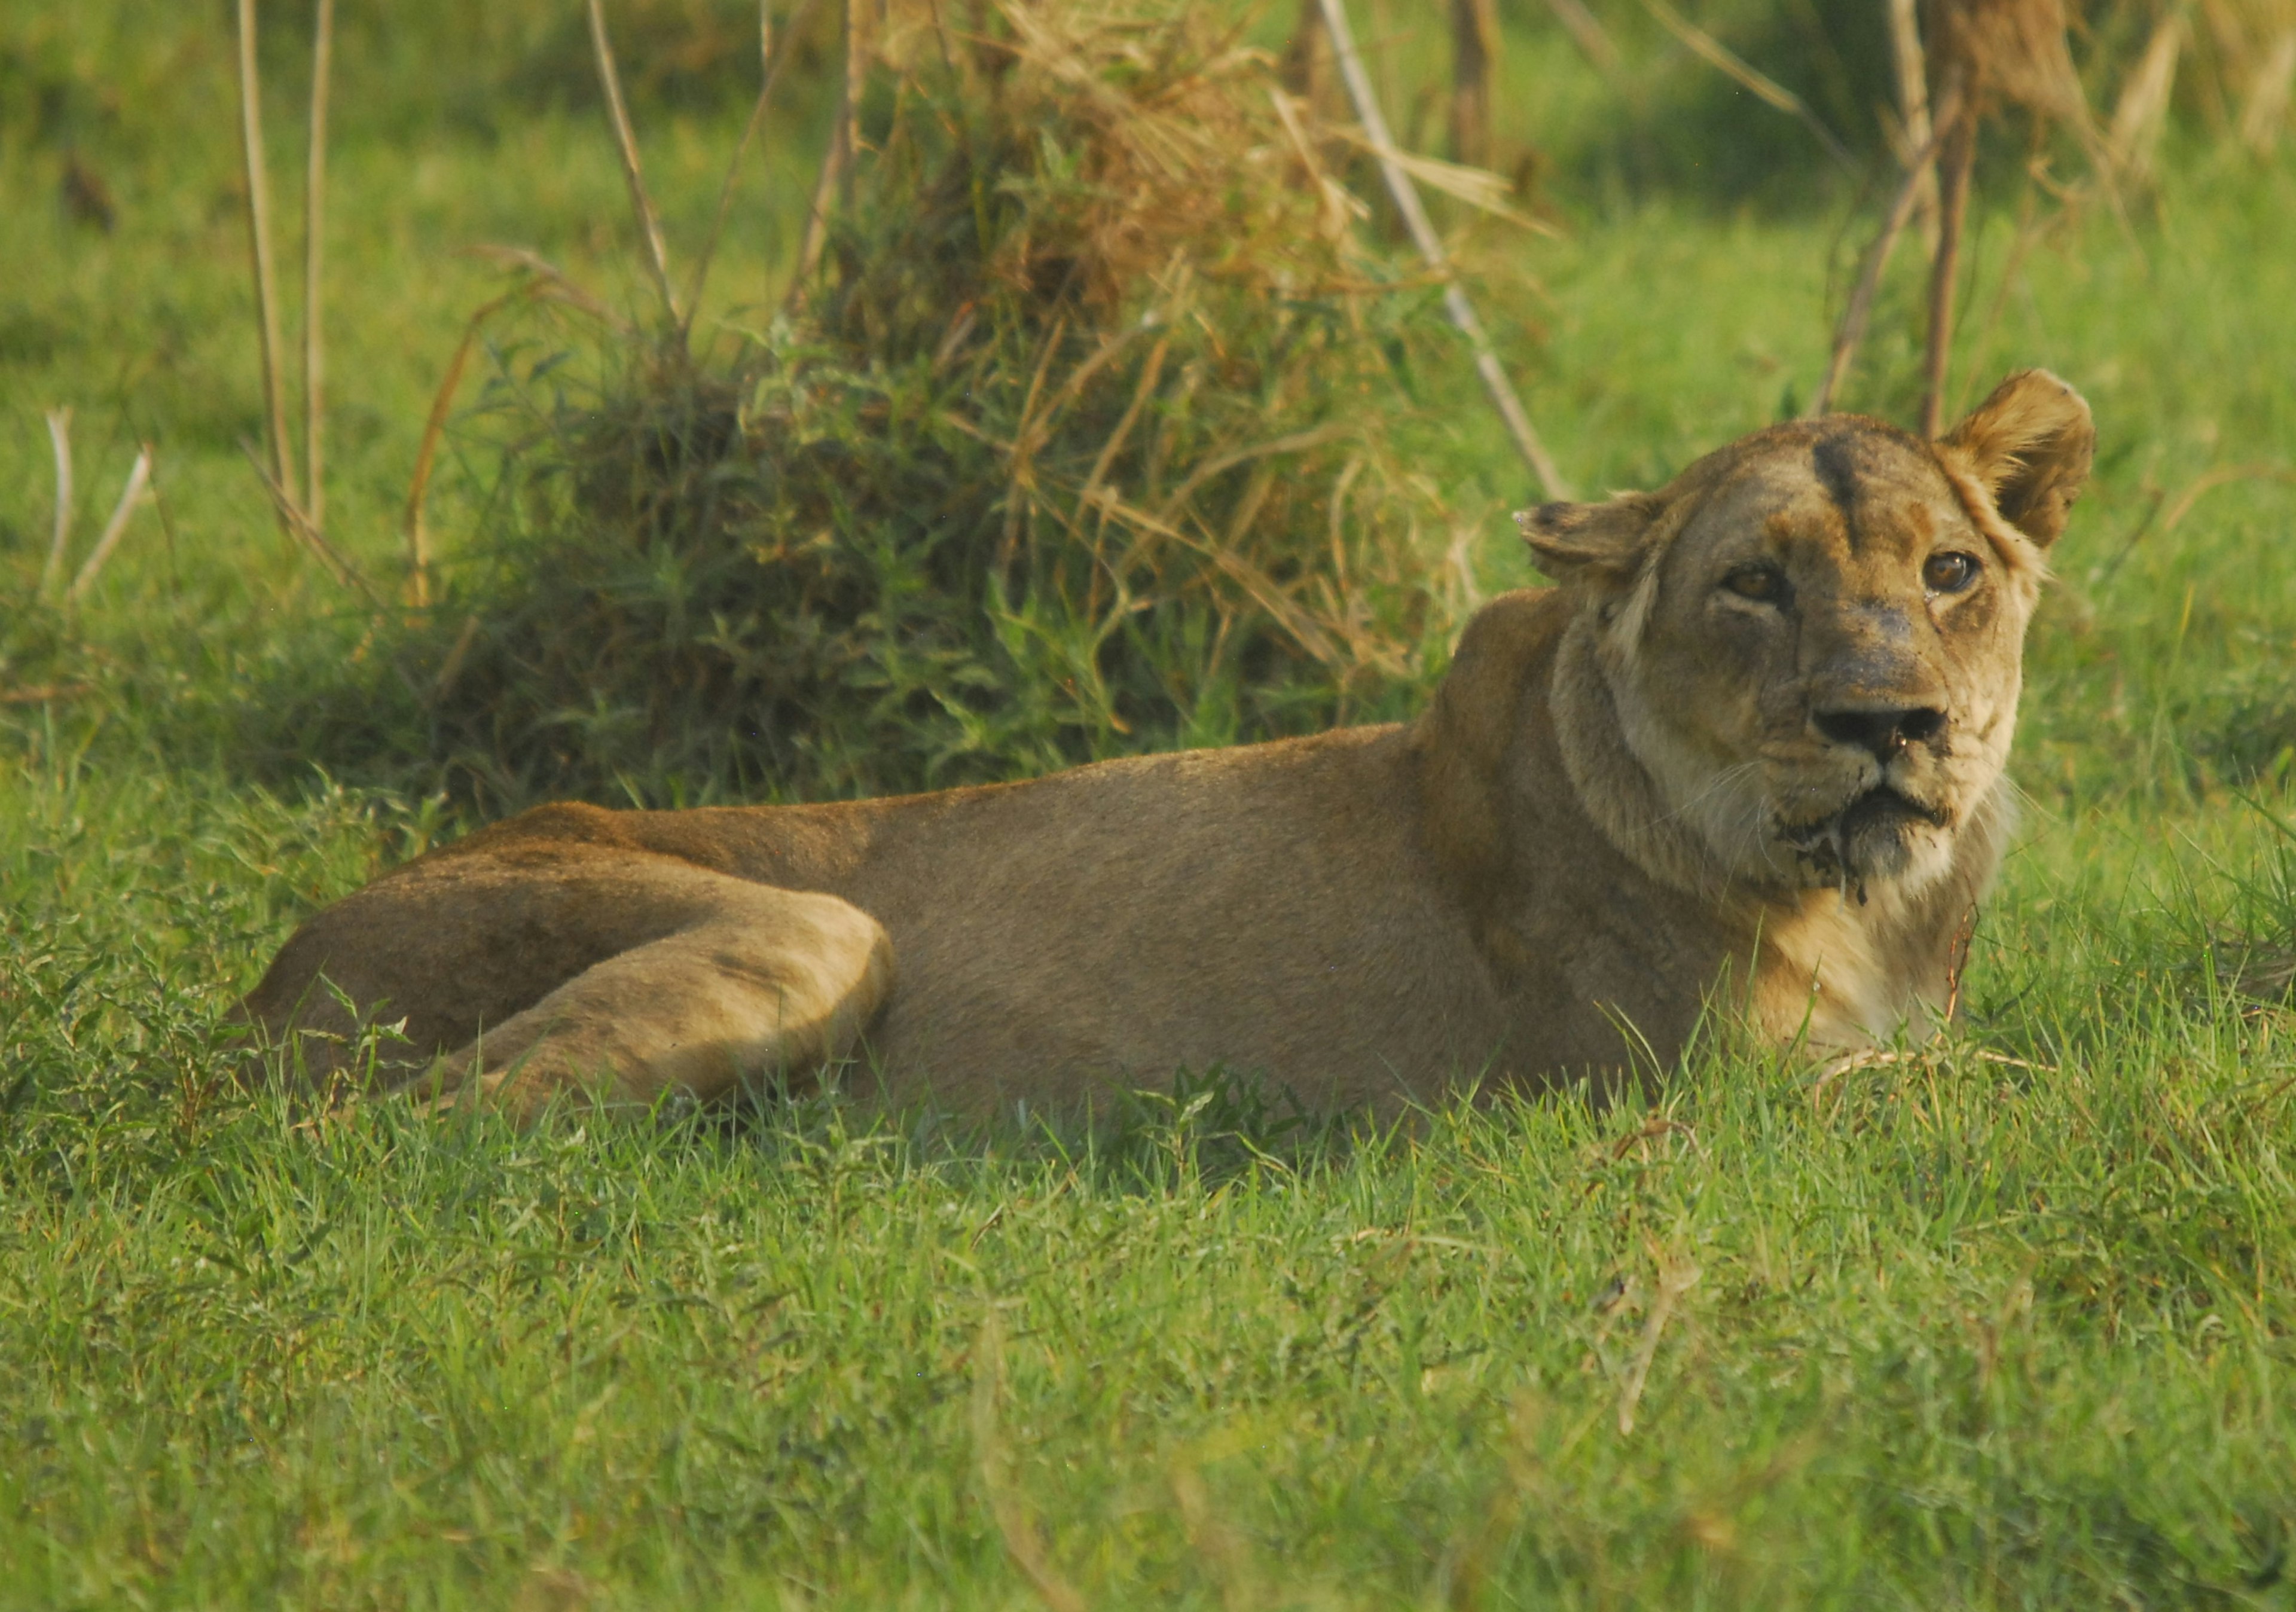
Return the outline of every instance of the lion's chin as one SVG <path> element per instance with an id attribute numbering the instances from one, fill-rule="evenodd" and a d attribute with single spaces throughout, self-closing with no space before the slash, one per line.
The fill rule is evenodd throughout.
<path id="1" fill-rule="evenodd" d="M 1819 819 L 1780 824 L 1775 837 L 1809 887 L 1833 886 L 1865 902 L 1869 883 L 1899 880 L 1918 871 L 1923 848 L 1937 844 L 1950 819 L 1945 809 L 1918 800 L 1884 783 L 1857 795 L 1833 813 Z"/>

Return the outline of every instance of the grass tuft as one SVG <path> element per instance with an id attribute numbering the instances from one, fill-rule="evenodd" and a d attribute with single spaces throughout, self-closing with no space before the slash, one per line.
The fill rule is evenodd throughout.
<path id="1" fill-rule="evenodd" d="M 1387 712 L 1424 675 L 1472 588 L 1449 552 L 1473 519 L 1397 450 L 1419 370 L 1466 360 L 1434 317 L 1434 295 L 1362 242 L 1322 176 L 1336 138 L 1304 109 L 1277 108 L 1275 63 L 1204 11 L 1008 4 L 980 35 L 885 32 L 861 105 L 866 151 L 816 276 L 795 288 L 791 308 L 690 357 L 680 334 L 582 335 L 592 385 L 555 340 L 507 350 L 490 416 L 505 455 L 486 537 L 421 626 L 370 659 L 376 676 L 305 700 L 280 691 L 284 750 L 364 776 L 418 755 L 437 783 L 493 808 L 550 793 L 614 799 L 859 793 L 1008 777 L 1111 753 L 1268 736 Z"/>

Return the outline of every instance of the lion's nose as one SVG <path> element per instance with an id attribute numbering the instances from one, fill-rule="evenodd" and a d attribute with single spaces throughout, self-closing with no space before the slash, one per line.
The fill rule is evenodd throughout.
<path id="1" fill-rule="evenodd" d="M 1931 742 L 1944 732 L 1948 719 L 1944 710 L 1931 707 L 1840 708 L 1816 711 L 1813 723 L 1824 737 L 1834 743 L 1864 749 L 1885 764 L 1911 744 Z"/>

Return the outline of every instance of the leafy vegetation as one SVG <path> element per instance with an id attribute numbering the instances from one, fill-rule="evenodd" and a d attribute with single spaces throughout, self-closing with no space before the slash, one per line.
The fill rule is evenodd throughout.
<path id="1" fill-rule="evenodd" d="M 2021 229 L 2013 192 L 1980 209 L 1955 376 L 1972 394 L 2015 363 L 2057 367 L 2095 402 L 2103 445 L 2033 642 L 2017 768 L 2029 823 L 1977 938 L 1966 1028 L 1949 1043 L 1843 1070 L 1714 1041 L 1650 1105 L 1466 1104 L 1392 1131 L 1296 1111 L 1242 1074 L 1201 1070 L 1091 1135 L 1017 1117 L 983 1134 L 827 1098 L 734 1127 L 433 1125 L 389 1104 L 324 1114 L 239 1090 L 225 1011 L 298 917 L 550 773 L 436 795 L 438 661 L 390 667 L 371 613 L 281 537 L 237 445 L 260 427 L 228 110 L 229 44 L 214 9 L 87 3 L 36 10 L 0 51 L 0 184 L 15 232 L 0 342 L 0 1605 L 1385 1604 L 1757 1606 L 2290 1605 L 2296 1092 L 2287 993 L 2296 953 L 2296 559 L 2285 543 L 2296 181 L 2182 109 L 2149 203 Z M 1642 485 L 1808 397 L 1865 220 L 1847 187 L 1784 186 L 1741 209 L 1674 160 L 1602 158 L 1622 93 L 1536 7 L 1505 12 L 1510 138 L 1542 148 L 1562 240 L 1468 234 L 1478 296 L 1558 456 L 1584 487 Z M 408 471 L 448 354 L 500 273 L 453 247 L 514 241 L 625 319 L 646 302 L 586 61 L 556 7 L 345 9 L 332 271 L 334 536 L 370 577 L 397 577 Z M 846 419 L 871 372 L 827 323 L 775 331 L 831 105 L 835 37 L 816 32 L 763 140 L 697 324 L 693 420 L 814 362 L 840 379 L 819 419 Z M 504 325 L 433 495 L 456 564 L 580 508 L 501 452 L 593 418 L 622 380 L 592 334 Z M 740 8 L 659 3 L 616 15 L 652 184 L 678 251 L 705 233 L 755 68 Z M 1128 704 L 1166 663 L 1152 642 L 1101 708 L 1074 700 L 1039 658 L 996 766 L 1316 719 L 1239 672 L 1233 716 Z M 1418 403 L 1383 425 L 1402 463 L 1466 513 L 1526 495 L 1456 348 L 1405 323 Z M 161 495 L 73 610 L 37 590 L 49 542 L 47 407 L 75 406 L 80 559 L 145 439 Z M 308 717 L 365 690 L 369 749 L 423 787 L 348 784 L 250 744 L 247 707 L 294 678 Z M 586 784 L 651 800 L 761 781 L 672 723 L 671 748 L 602 749 Z M 1711 80 L 1635 8 L 1602 6 L 1643 128 Z M 1915 393 L 1917 272 L 1894 271 L 1848 401 L 1901 414 Z M 1410 576 L 1363 605 L 1401 644 L 1374 708 L 1440 663 L 1441 633 L 1409 637 Z M 1775 37 L 1800 25 L 1718 7 L 1698 18 L 1841 120 Z M 968 775 L 932 712 L 895 735 L 901 776 Z M 1406 110 L 1445 46 L 1419 23 L 1375 64 Z M 1528 579 L 1499 521 L 1459 552 L 1482 590 Z M 1064 511 L 1106 435 L 1103 398 L 1047 497 Z M 72 162 L 105 184 L 113 226 L 66 204 Z M 869 787 L 861 738 L 807 778 Z M 282 27 L 265 64 L 285 103 L 302 44 Z M 641 57 L 717 37 L 674 72 Z"/>

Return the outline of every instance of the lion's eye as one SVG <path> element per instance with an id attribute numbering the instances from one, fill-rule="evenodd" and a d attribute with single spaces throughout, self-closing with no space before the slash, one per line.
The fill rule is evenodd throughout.
<path id="1" fill-rule="evenodd" d="M 1931 555 L 1923 567 L 1923 579 L 1926 587 L 1933 593 L 1950 593 L 1963 591 L 1975 580 L 1980 568 L 1974 557 L 1960 552 L 1944 552 Z"/>
<path id="2" fill-rule="evenodd" d="M 1783 598 L 1786 591 L 1785 580 L 1782 573 L 1773 566 L 1756 564 L 1738 567 L 1724 576 L 1722 586 L 1738 596 L 1751 601 L 1774 603 Z"/>

